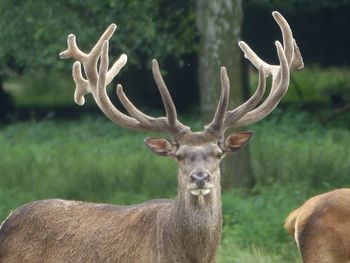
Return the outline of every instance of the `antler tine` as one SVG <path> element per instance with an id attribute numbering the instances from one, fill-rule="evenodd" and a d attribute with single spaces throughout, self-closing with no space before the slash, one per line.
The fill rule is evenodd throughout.
<path id="1" fill-rule="evenodd" d="M 290 66 L 291 65 L 294 54 L 294 50 L 293 37 L 292 32 L 289 25 L 282 15 L 279 12 L 275 11 L 271 13 L 275 20 L 278 24 L 281 30 L 282 34 L 284 51 L 286 58 L 288 62 L 288 66 Z"/>
<path id="2" fill-rule="evenodd" d="M 92 56 L 91 60 L 97 61 L 101 54 L 102 50 L 106 45 L 106 41 L 107 41 L 112 37 L 114 33 L 117 28 L 117 25 L 113 23 L 106 29 L 106 30 L 102 35 L 98 41 L 92 49 L 89 54 Z M 108 45 L 107 47 L 107 56 L 108 54 Z"/>
<path id="3" fill-rule="evenodd" d="M 280 42 L 276 41 L 277 52 L 281 65 L 280 69 L 277 74 L 276 78 L 273 80 L 271 90 L 269 95 L 263 103 L 257 108 L 247 113 L 241 118 L 232 125 L 234 127 L 241 127 L 246 126 L 259 121 L 264 118 L 273 111 L 273 110 L 278 104 L 281 99 L 285 94 L 288 88 L 289 82 L 290 73 L 289 71 L 288 62 L 284 52 L 283 53 L 283 48 Z"/>
<path id="4" fill-rule="evenodd" d="M 92 92 L 90 88 L 89 84 L 87 80 L 83 78 L 81 68 L 81 63 L 78 61 L 76 61 L 73 65 L 73 69 L 72 73 L 74 82 L 76 83 L 76 87 L 74 95 L 74 99 L 77 104 L 79 105 L 83 105 L 85 102 L 85 100 L 84 95 Z"/>
<path id="5" fill-rule="evenodd" d="M 119 73 L 122 68 L 123 68 L 127 61 L 127 56 L 124 54 L 123 53 L 120 57 L 113 65 L 108 71 L 106 78 L 106 85 L 109 85 L 117 74 Z"/>
<path id="6" fill-rule="evenodd" d="M 262 68 L 264 69 L 266 74 L 268 75 L 272 75 L 276 72 L 278 71 L 279 67 L 276 65 L 271 65 L 267 63 L 258 57 L 256 53 L 243 41 L 239 41 L 238 45 L 239 45 L 244 54 L 244 57 L 248 59 L 254 66 L 256 69 Z"/>
<path id="7" fill-rule="evenodd" d="M 121 102 L 130 115 L 135 118 L 139 121 L 145 126 L 149 129 L 158 130 L 170 133 L 176 135 L 191 129 L 177 120 L 177 115 L 175 106 L 173 102 L 170 94 L 160 73 L 159 67 L 157 62 L 154 58 L 152 61 L 152 69 L 155 81 L 160 92 L 166 112 L 167 118 L 161 117 L 155 118 L 147 115 L 137 109 L 127 97 L 123 91 L 122 86 L 119 84 L 117 87 L 117 94 Z"/>
<path id="8" fill-rule="evenodd" d="M 114 107 L 107 94 L 106 87 L 106 82 L 108 74 L 108 63 L 109 65 L 108 56 L 108 46 L 109 48 L 108 40 L 105 40 L 102 45 L 100 67 L 99 69 L 97 85 L 95 93 L 93 93 L 95 101 L 99 107 L 107 117 L 115 123 L 121 126 L 129 129 L 138 130 L 145 130 L 145 128 L 136 120 L 124 114 Z M 119 64 L 124 66 L 122 62 L 119 62 Z"/>
<path id="9" fill-rule="evenodd" d="M 226 112 L 225 119 L 227 120 L 224 124 L 223 130 L 224 129 L 225 130 L 232 126 L 243 116 L 248 112 L 255 108 L 262 98 L 266 88 L 266 77 L 264 69 L 261 65 L 259 71 L 259 76 L 258 85 L 256 90 L 254 94 L 244 103 L 235 109 L 231 111 Z"/>
<path id="10" fill-rule="evenodd" d="M 94 99 L 99 107 L 107 117 L 115 123 L 123 127 L 134 130 L 155 131 L 169 132 L 175 140 L 181 134 L 191 129 L 178 121 L 174 104 L 163 80 L 160 73 L 158 65 L 156 60 L 153 61 L 153 74 L 162 97 L 166 110 L 167 118 L 162 117 L 156 118 L 151 117 L 143 113 L 134 106 L 127 98 L 122 90 L 121 85 L 118 85 L 117 90 L 118 97 L 131 116 L 126 115 L 114 107 L 107 94 L 106 87 L 120 71 L 127 61 L 127 57 L 124 53 L 120 57 L 108 71 L 109 63 L 108 53 L 109 45 L 108 41 L 116 30 L 116 25 L 112 24 L 107 29 L 92 49 L 89 54 L 83 52 L 76 46 L 76 38 L 72 34 L 68 36 L 68 49 L 60 53 L 60 58 L 74 58 L 78 61 L 73 64 L 73 78 L 76 84 L 76 88 L 74 96 L 76 104 L 83 105 L 85 101 L 84 96 L 89 93 L 93 94 Z M 81 67 L 83 66 L 87 79 L 83 78 Z M 97 62 L 100 57 L 100 66 L 98 71 L 97 67 Z"/>
<path id="11" fill-rule="evenodd" d="M 123 105 L 125 106 L 132 118 L 122 113 L 114 107 L 107 94 L 106 89 L 107 78 L 108 60 L 108 41 L 105 41 L 102 48 L 100 65 L 98 82 L 97 95 L 100 101 L 100 107 L 106 116 L 114 122 L 122 126 L 130 129 L 141 130 L 158 131 L 174 133 L 177 133 L 167 125 L 165 118 L 161 119 L 162 118 L 156 119 L 148 116 L 144 114 L 135 107 L 126 97 L 121 88 L 121 84 L 117 89 L 117 93 L 120 98 L 125 98 L 121 100 Z"/>
<path id="12" fill-rule="evenodd" d="M 304 66 L 303 60 L 299 49 L 295 40 L 293 37 L 291 29 L 288 23 L 284 17 L 278 12 L 275 10 L 272 14 L 275 20 L 278 24 L 281 29 L 283 37 L 283 43 L 284 49 L 290 70 L 290 71 L 297 70 L 301 70 Z"/>
<path id="13" fill-rule="evenodd" d="M 63 59 L 68 58 L 73 58 L 77 60 L 73 66 L 73 78 L 76 84 L 76 88 L 74 96 L 76 104 L 83 105 L 85 101 L 84 95 L 91 93 L 93 96 L 96 103 L 109 119 L 121 126 L 135 130 L 147 130 L 140 123 L 139 121 L 124 114 L 114 107 L 107 95 L 106 86 L 115 76 L 127 62 L 127 57 L 124 53 L 120 57 L 114 64 L 110 70 L 108 70 L 108 39 L 110 39 L 116 29 L 116 25 L 112 24 L 107 29 L 93 48 L 88 55 L 81 51 L 76 44 L 76 39 L 74 35 L 70 34 L 67 39 L 68 47 L 65 51 L 61 52 L 59 56 Z M 97 61 L 101 55 L 101 62 L 99 72 L 97 70 Z M 82 63 L 87 79 L 82 76 L 81 65 Z"/>
<path id="14" fill-rule="evenodd" d="M 84 64 L 84 69 L 87 77 L 92 84 L 96 84 L 98 80 L 97 63 L 102 51 L 105 41 L 107 41 L 111 38 L 115 31 L 117 27 L 116 24 L 112 23 L 106 30 L 92 49 L 89 54 L 87 62 Z"/>
<path id="15" fill-rule="evenodd" d="M 303 59 L 301 55 L 300 50 L 295 40 L 293 40 L 294 56 L 294 57 L 290 66 L 291 70 L 302 70 L 304 67 Z"/>
<path id="16" fill-rule="evenodd" d="M 212 133 L 216 133 L 221 136 L 221 132 L 223 125 L 229 101 L 230 82 L 228 77 L 226 68 L 225 67 L 221 67 L 221 93 L 219 102 L 213 119 L 211 123 L 205 127 L 205 130 Z"/>
<path id="17" fill-rule="evenodd" d="M 170 94 L 160 72 L 158 63 L 156 59 L 152 59 L 152 70 L 154 78 L 160 93 L 165 108 L 169 126 L 173 129 L 176 129 L 177 115 L 176 109 Z"/>
<path id="18" fill-rule="evenodd" d="M 88 54 L 81 51 L 78 47 L 76 43 L 76 36 L 72 34 L 69 35 L 67 39 L 68 48 L 64 51 L 59 54 L 60 59 L 73 58 L 80 62 L 83 66 L 86 74 L 87 80 L 82 77 L 81 70 L 81 64 L 73 66 L 73 77 L 76 82 L 75 100 L 77 104 L 82 105 L 85 103 L 84 95 L 91 93 L 96 97 L 96 86 L 98 78 L 97 66 L 97 62 L 101 52 L 104 41 L 108 40 L 111 38 L 117 27 L 115 24 L 111 24 L 106 30 L 100 38 L 96 44 Z M 115 63 L 112 67 L 107 74 L 107 85 L 111 82 L 113 78 L 117 75 L 121 68 L 126 64 L 127 58 L 124 53 Z M 85 82 L 86 84 L 80 85 Z M 79 85 L 76 83 L 80 83 Z"/>
<path id="19" fill-rule="evenodd" d="M 76 40 L 76 36 L 73 34 L 69 34 L 67 38 L 67 49 L 63 51 L 59 54 L 59 57 L 60 59 L 73 58 L 81 62 L 85 62 L 88 56 L 87 54 L 83 52 L 77 47 Z"/>
<path id="20" fill-rule="evenodd" d="M 76 87 L 74 95 L 74 99 L 77 104 L 81 106 L 85 103 L 85 99 L 84 96 L 91 93 L 98 104 L 98 99 L 99 101 L 97 94 L 96 87 L 93 85 L 87 80 L 82 76 L 81 65 L 80 61 L 76 61 L 73 65 L 73 70 L 72 72 L 73 78 L 76 84 Z M 106 73 L 106 84 L 107 86 L 126 63 L 128 57 L 124 54 L 120 56 L 120 57 L 115 63 L 111 69 Z"/>
<path id="21" fill-rule="evenodd" d="M 268 75 L 272 75 L 272 85 L 269 95 L 263 103 L 255 109 L 254 108 L 263 96 L 257 96 L 258 100 L 252 99 L 257 103 L 252 107 L 244 104 L 236 109 L 227 113 L 224 124 L 224 130 L 230 127 L 242 127 L 259 121 L 271 113 L 285 94 L 288 88 L 289 83 L 290 71 L 303 68 L 303 61 L 295 40 L 293 38 L 292 32 L 288 23 L 280 13 L 274 11 L 272 14 L 275 20 L 278 24 L 282 32 L 283 40 L 283 47 L 277 40 L 276 45 L 280 65 L 271 65 L 260 59 L 250 47 L 245 42 L 241 41 L 238 43 L 245 56 L 260 71 L 259 76 L 259 86 L 260 88 L 263 73 L 261 72 L 263 71 Z M 243 111 L 242 107 L 245 108 Z"/>
<path id="22" fill-rule="evenodd" d="M 135 118 L 145 125 L 150 126 L 152 126 L 152 122 L 155 119 L 145 114 L 138 109 L 133 104 L 128 98 L 125 94 L 124 92 L 121 84 L 118 84 L 117 87 L 117 95 L 122 104 L 129 114 L 131 116 L 134 118 Z"/>
<path id="23" fill-rule="evenodd" d="M 168 125 L 168 119 L 164 117 L 160 117 L 156 118 L 149 116 L 145 114 L 135 107 L 125 94 L 123 90 L 122 85 L 118 84 L 117 89 L 117 94 L 122 104 L 129 114 L 140 122 L 144 126 L 149 130 L 160 131 L 169 133 L 176 137 L 176 135 L 191 129 L 177 120 L 176 126 L 175 130 Z"/>

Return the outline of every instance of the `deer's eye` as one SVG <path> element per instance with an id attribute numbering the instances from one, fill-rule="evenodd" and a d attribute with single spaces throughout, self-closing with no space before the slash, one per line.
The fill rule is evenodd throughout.
<path id="1" fill-rule="evenodd" d="M 183 154 L 176 153 L 178 154 L 176 154 L 176 158 L 178 161 L 182 161 L 184 159 Z"/>
<path id="2" fill-rule="evenodd" d="M 220 152 L 218 153 L 217 154 L 217 158 L 219 159 L 224 155 L 222 154 L 224 153 Z"/>

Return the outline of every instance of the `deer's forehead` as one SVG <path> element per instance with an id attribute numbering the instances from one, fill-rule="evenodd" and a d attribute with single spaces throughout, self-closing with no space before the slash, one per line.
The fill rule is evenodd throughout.
<path id="1" fill-rule="evenodd" d="M 181 145 L 178 150 L 179 153 L 191 155 L 200 154 L 210 154 L 214 153 L 219 152 L 221 151 L 220 147 L 217 144 L 213 143 L 205 143 L 207 144 L 197 145 Z"/>
<path id="2" fill-rule="evenodd" d="M 189 132 L 191 133 L 184 134 L 179 138 L 176 140 L 180 145 L 197 146 L 201 146 L 209 144 L 217 144 L 218 142 L 218 138 L 214 135 L 210 133 L 206 132 Z"/>

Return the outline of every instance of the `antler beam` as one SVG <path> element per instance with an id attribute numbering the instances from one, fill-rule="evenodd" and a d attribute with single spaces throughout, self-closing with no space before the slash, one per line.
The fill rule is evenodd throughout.
<path id="1" fill-rule="evenodd" d="M 278 24 L 282 32 L 283 40 L 283 46 L 278 40 L 275 43 L 279 60 L 279 65 L 271 65 L 260 59 L 250 47 L 244 42 L 240 40 L 239 45 L 245 56 L 259 71 L 259 81 L 257 89 L 254 95 L 247 101 L 235 109 L 230 111 L 225 110 L 226 105 L 221 102 L 228 100 L 229 92 L 222 92 L 217 110 L 213 120 L 206 128 L 207 131 L 212 132 L 214 131 L 219 134 L 223 134 L 225 130 L 231 127 L 241 127 L 249 125 L 259 121 L 271 113 L 285 94 L 288 88 L 290 76 L 290 72 L 294 70 L 299 70 L 303 68 L 303 61 L 298 47 L 294 39 L 289 25 L 282 15 L 276 11 L 272 13 L 275 20 Z M 272 84 L 270 92 L 265 101 L 255 108 L 262 99 L 265 90 L 266 76 L 272 75 Z M 221 77 L 221 81 L 228 82 L 228 79 L 224 80 Z M 222 111 L 225 111 L 225 116 L 222 117 Z"/>
<path id="2" fill-rule="evenodd" d="M 81 51 L 76 44 L 76 37 L 72 34 L 69 35 L 67 40 L 68 48 L 59 55 L 61 59 L 72 58 L 77 60 L 73 66 L 73 78 L 76 84 L 76 88 L 74 96 L 76 104 L 83 105 L 85 102 L 84 95 L 91 93 L 94 99 L 99 107 L 107 117 L 115 123 L 123 127 L 134 130 L 157 131 L 170 133 L 174 137 L 182 133 L 189 131 L 190 129 L 177 120 L 177 116 L 176 109 L 169 92 L 161 75 L 157 61 L 153 59 L 153 74 L 165 107 L 167 117 L 162 117 L 154 118 L 143 113 L 134 106 L 123 92 L 121 84 L 117 86 L 117 94 L 130 116 L 119 111 L 111 102 L 107 94 L 106 88 L 127 62 L 127 56 L 123 53 L 109 70 L 109 59 L 108 54 L 109 46 L 108 42 L 117 28 L 115 24 L 111 24 L 107 29 L 93 48 L 88 54 Z M 81 63 L 83 66 L 86 78 L 82 76 Z M 100 66 L 97 70 L 97 64 L 100 57 Z"/>

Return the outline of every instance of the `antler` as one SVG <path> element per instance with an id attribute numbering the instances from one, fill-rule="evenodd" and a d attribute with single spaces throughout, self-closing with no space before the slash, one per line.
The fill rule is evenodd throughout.
<path id="1" fill-rule="evenodd" d="M 111 24 L 104 33 L 89 54 L 84 53 L 77 47 L 76 38 L 72 33 L 67 38 L 68 48 L 59 55 L 61 59 L 69 58 L 73 58 L 77 60 L 73 65 L 73 78 L 76 84 L 76 88 L 74 96 L 76 104 L 83 105 L 85 101 L 84 95 L 91 93 L 94 99 L 99 107 L 107 117 L 115 123 L 126 128 L 139 131 L 158 131 L 170 133 L 174 138 L 180 134 L 189 131 L 189 127 L 185 126 L 177 120 L 177 115 L 175 106 L 168 90 L 161 75 L 157 61 L 153 60 L 153 64 L 152 71 L 166 110 L 167 117 L 162 117 L 154 118 L 147 115 L 138 110 L 129 100 L 123 92 L 121 85 L 117 85 L 117 94 L 130 116 L 126 115 L 118 110 L 112 103 L 107 94 L 106 87 L 120 71 L 127 61 L 127 56 L 123 53 L 108 71 L 109 61 L 108 53 L 109 45 L 108 41 L 116 30 L 116 24 Z M 81 65 L 83 65 L 85 74 L 87 79 L 82 76 Z M 100 66 L 97 71 L 97 64 L 100 57 Z"/>
<path id="2" fill-rule="evenodd" d="M 245 56 L 259 71 L 259 81 L 257 89 L 254 95 L 247 101 L 235 109 L 230 111 L 226 111 L 229 92 L 225 90 L 229 88 L 229 81 L 224 67 L 221 71 L 222 90 L 220 100 L 212 122 L 206 128 L 206 130 L 220 134 L 230 127 L 241 127 L 249 125 L 259 121 L 271 113 L 285 94 L 288 88 L 290 75 L 290 71 L 303 69 L 303 61 L 300 52 L 288 23 L 280 13 L 274 11 L 272 14 L 275 20 L 278 24 L 282 32 L 283 38 L 283 48 L 279 41 L 275 42 L 280 65 L 271 65 L 261 60 L 245 42 L 240 41 L 239 45 Z M 267 98 L 262 104 L 255 108 L 262 99 L 265 89 L 266 78 L 265 74 L 272 76 L 272 84 L 270 92 Z"/>

